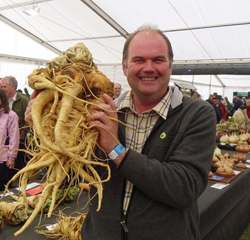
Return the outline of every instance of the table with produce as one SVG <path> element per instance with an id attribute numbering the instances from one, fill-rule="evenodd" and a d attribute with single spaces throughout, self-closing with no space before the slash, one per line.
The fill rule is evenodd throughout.
<path id="1" fill-rule="evenodd" d="M 238 240 L 250 222 L 250 149 L 249 143 L 250 139 L 250 134 L 248 133 L 241 132 L 240 127 L 234 123 L 231 117 L 229 121 L 225 121 L 217 125 L 217 139 L 210 172 L 208 177 L 209 181 L 208 185 L 205 191 L 200 197 L 198 201 L 200 214 L 200 225 L 201 239 L 206 240 L 214 239 L 227 240 Z"/>

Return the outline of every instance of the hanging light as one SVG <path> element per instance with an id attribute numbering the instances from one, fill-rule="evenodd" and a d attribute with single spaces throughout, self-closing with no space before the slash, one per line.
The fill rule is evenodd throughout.
<path id="1" fill-rule="evenodd" d="M 37 4 L 34 4 L 31 9 L 27 9 L 23 11 L 23 12 L 29 16 L 34 16 L 39 14 L 40 13 L 40 9 Z"/>

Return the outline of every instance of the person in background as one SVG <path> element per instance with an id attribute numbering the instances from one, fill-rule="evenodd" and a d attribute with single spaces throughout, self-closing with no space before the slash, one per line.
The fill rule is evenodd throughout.
<path id="1" fill-rule="evenodd" d="M 215 98 L 214 94 L 210 94 L 208 99 L 206 101 L 210 103 L 214 108 L 215 106 L 215 101 L 214 103 Z"/>
<path id="2" fill-rule="evenodd" d="M 9 104 L 7 96 L 3 89 L 0 89 L 0 149 L 0 191 L 4 190 L 6 183 L 12 178 L 13 174 L 12 170 L 15 165 L 15 160 L 19 151 L 16 150 L 10 150 L 14 148 L 18 149 L 19 145 L 19 140 L 20 136 L 18 122 L 18 117 L 16 113 L 9 108 Z M 6 149 L 10 149 L 9 151 L 1 152 L 1 151 Z"/>
<path id="3" fill-rule="evenodd" d="M 230 111 L 229 110 L 228 115 L 232 116 L 235 111 L 242 105 L 243 105 L 243 101 L 237 96 L 234 96 L 233 99 L 234 104 Z"/>
<path id="4" fill-rule="evenodd" d="M 110 240 L 128 239 L 159 240 L 177 240 L 199 239 L 199 214 L 197 202 L 199 197 L 206 188 L 208 181 L 208 176 L 211 166 L 211 160 L 214 153 L 216 126 L 216 117 L 213 107 L 205 101 L 198 101 L 192 98 L 184 97 L 176 86 L 169 87 L 170 76 L 172 72 L 173 52 L 170 42 L 163 32 L 158 29 L 148 26 L 143 26 L 127 38 L 123 51 L 123 70 L 130 86 L 131 90 L 119 97 L 120 104 L 117 109 L 114 100 L 106 94 L 102 95 L 105 102 L 91 107 L 96 111 L 87 118 L 89 127 L 95 127 L 99 132 L 98 148 L 95 153 L 101 158 L 106 159 L 111 171 L 111 177 L 109 181 L 103 183 L 103 195 L 100 211 L 96 212 L 98 201 L 95 188 L 91 188 L 90 193 L 91 204 L 81 232 L 83 240 L 95 239 Z M 109 173 L 99 165 L 94 169 L 105 179 Z M 26 121 L 31 123 L 31 104 L 29 104 L 26 114 Z"/>
<path id="5" fill-rule="evenodd" d="M 227 116 L 227 111 L 225 106 L 221 101 L 221 96 L 217 95 L 215 98 L 215 110 L 217 118 L 217 123 L 221 123 L 219 122 L 222 121 L 226 120 Z"/>
<path id="6" fill-rule="evenodd" d="M 243 103 L 234 113 L 233 116 L 234 122 L 237 123 L 241 130 L 240 132 L 245 132 L 246 128 L 246 119 L 244 113 L 244 109 L 246 109 L 246 107 Z"/>
<path id="7" fill-rule="evenodd" d="M 247 111 L 247 115 L 250 120 L 250 99 L 247 99 L 246 101 Z"/>
<path id="8" fill-rule="evenodd" d="M 7 76 L 1 79 L 1 88 L 5 91 L 9 101 L 9 107 L 18 115 L 19 121 L 20 137 L 20 141 L 19 148 L 21 149 L 25 149 L 25 136 L 29 129 L 28 125 L 24 120 L 26 108 L 29 102 L 29 99 L 15 90 L 17 90 L 18 83 L 15 77 L 11 76 Z M 17 156 L 15 168 L 18 169 L 22 169 L 25 165 L 24 159 L 25 155 L 23 151 L 19 151 Z"/>
<path id="9" fill-rule="evenodd" d="M 201 98 L 201 95 L 197 92 L 195 92 L 191 97 L 199 100 L 203 100 Z"/>
<path id="10" fill-rule="evenodd" d="M 245 106 L 246 104 L 246 97 L 242 97 L 242 101 Z"/>
<path id="11" fill-rule="evenodd" d="M 117 99 L 120 95 L 122 90 L 121 85 L 122 84 L 116 83 L 114 85 L 114 99 Z"/>
<path id="12" fill-rule="evenodd" d="M 232 107 L 232 106 L 227 97 L 228 96 L 225 96 L 222 102 L 226 107 L 227 111 L 230 111 Z"/>

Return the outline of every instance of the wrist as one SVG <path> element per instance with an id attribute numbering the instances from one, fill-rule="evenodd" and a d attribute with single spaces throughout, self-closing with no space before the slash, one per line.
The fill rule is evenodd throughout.
<path id="1" fill-rule="evenodd" d="M 109 153 L 108 154 L 108 155 L 111 160 L 115 160 L 116 159 L 125 151 L 125 147 L 120 143 Z"/>

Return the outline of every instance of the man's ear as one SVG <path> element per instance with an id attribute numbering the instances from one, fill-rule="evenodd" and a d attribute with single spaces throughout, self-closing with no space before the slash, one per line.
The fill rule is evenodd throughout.
<path id="1" fill-rule="evenodd" d="M 126 77 L 127 75 L 127 64 L 125 60 L 122 61 L 123 72 Z"/>
<path id="2" fill-rule="evenodd" d="M 172 75 L 173 67 L 173 62 L 171 62 L 169 66 L 169 74 Z"/>

